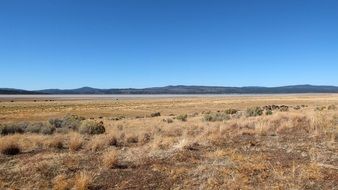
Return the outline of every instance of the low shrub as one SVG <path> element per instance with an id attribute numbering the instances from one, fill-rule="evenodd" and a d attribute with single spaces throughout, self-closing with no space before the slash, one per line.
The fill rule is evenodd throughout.
<path id="1" fill-rule="evenodd" d="M 79 128 L 81 124 L 85 119 L 86 118 L 75 115 L 67 115 L 63 118 L 61 126 L 63 128 L 68 128 L 74 130 L 78 130 L 78 128 Z"/>
<path id="2" fill-rule="evenodd" d="M 39 133 L 47 135 L 53 134 L 55 130 L 55 127 L 54 127 L 48 123 L 44 123 L 38 122 L 40 123 L 32 123 L 27 126 L 25 130 L 25 132 L 30 133 Z"/>
<path id="3" fill-rule="evenodd" d="M 170 118 L 166 118 L 168 119 L 163 119 L 163 122 L 169 123 L 173 123 L 173 120 Z"/>
<path id="4" fill-rule="evenodd" d="M 90 120 L 86 120 L 82 122 L 79 128 L 79 132 L 82 134 L 89 134 L 93 135 L 97 134 L 101 134 L 105 133 L 105 128 L 103 124 L 103 122 L 97 122 Z"/>
<path id="5" fill-rule="evenodd" d="M 62 126 L 63 120 L 61 119 L 51 119 L 50 118 L 49 123 L 56 128 L 61 128 Z"/>
<path id="6" fill-rule="evenodd" d="M 188 116 L 186 115 L 188 114 L 184 114 L 177 116 L 176 119 L 184 122 L 187 121 Z"/>
<path id="7" fill-rule="evenodd" d="M 151 117 L 157 117 L 161 116 L 161 113 L 159 112 L 154 112 L 156 113 L 151 113 Z"/>
<path id="8" fill-rule="evenodd" d="M 118 141 L 116 137 L 114 136 L 108 136 L 108 139 L 109 143 L 108 141 L 109 146 L 117 146 L 118 145 Z"/>
<path id="9" fill-rule="evenodd" d="M 266 110 L 265 113 L 265 115 L 272 115 L 274 113 L 270 110 Z"/>
<path id="10" fill-rule="evenodd" d="M 289 107 L 284 105 L 280 106 L 280 107 L 279 111 L 284 112 L 285 112 L 289 111 Z"/>
<path id="11" fill-rule="evenodd" d="M 329 105 L 327 109 L 330 110 L 336 110 L 336 106 L 334 105 Z"/>
<path id="12" fill-rule="evenodd" d="M 9 124 L 5 124 L 1 125 L 0 123 L 0 135 L 8 135 L 18 133 L 24 133 L 26 128 L 27 128 L 28 124 L 29 123 L 13 123 Z"/>
<path id="13" fill-rule="evenodd" d="M 139 142 L 138 136 L 134 135 L 129 135 L 131 136 L 128 136 L 126 140 L 127 140 L 127 143 L 131 144 L 135 144 Z"/>
<path id="14" fill-rule="evenodd" d="M 225 110 L 225 114 L 229 114 L 232 115 L 237 113 L 238 111 L 238 110 L 230 108 L 230 109 Z"/>
<path id="15" fill-rule="evenodd" d="M 263 109 L 260 107 L 251 107 L 253 108 L 249 108 L 246 110 L 246 114 L 248 117 L 252 117 L 261 116 L 263 113 Z"/>
<path id="16" fill-rule="evenodd" d="M 227 114 L 223 113 L 212 113 L 204 115 L 204 121 L 212 122 L 221 121 L 229 120 L 230 118 L 231 117 Z"/>
<path id="17" fill-rule="evenodd" d="M 326 109 L 326 106 L 322 106 L 321 107 L 317 107 L 316 106 L 315 111 L 322 111 Z"/>

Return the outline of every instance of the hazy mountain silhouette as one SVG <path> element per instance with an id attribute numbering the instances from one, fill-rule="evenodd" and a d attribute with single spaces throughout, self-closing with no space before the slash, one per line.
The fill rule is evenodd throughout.
<path id="1" fill-rule="evenodd" d="M 303 85 L 284 86 L 278 87 L 258 87 L 253 86 L 245 87 L 233 87 L 211 86 L 191 86 L 179 85 L 177 86 L 156 87 L 139 89 L 133 88 L 126 88 L 120 89 L 116 88 L 110 89 L 101 89 L 86 87 L 75 89 L 49 89 L 33 91 L 23 90 L 19 89 L 5 88 L 0 88 L 0 94 L 271 94 L 294 93 L 338 93 L 338 87 L 334 86 L 325 86 Z"/>

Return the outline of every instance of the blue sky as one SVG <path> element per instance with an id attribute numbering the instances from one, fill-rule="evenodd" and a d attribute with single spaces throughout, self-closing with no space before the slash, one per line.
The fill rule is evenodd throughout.
<path id="1" fill-rule="evenodd" d="M 0 0 L 0 87 L 8 87 L 28 89 L 59 88 L 73 88 L 88 86 L 101 88 L 144 87 L 186 84 L 186 85 L 248 86 L 276 86 L 298 84 L 338 85 L 338 0 L 203 0 L 62 0 Z"/>

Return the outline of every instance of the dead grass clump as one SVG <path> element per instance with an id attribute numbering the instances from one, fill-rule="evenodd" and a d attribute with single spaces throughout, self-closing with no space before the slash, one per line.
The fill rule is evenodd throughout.
<path id="1" fill-rule="evenodd" d="M 118 154 L 116 150 L 111 150 L 103 154 L 102 158 L 102 162 L 104 166 L 110 169 L 110 168 L 114 168 L 118 167 Z"/>
<path id="2" fill-rule="evenodd" d="M 99 135 L 94 137 L 88 142 L 87 147 L 89 150 L 94 151 L 98 151 L 103 150 L 109 146 L 111 142 L 108 140 L 110 140 L 107 136 Z"/>
<path id="3" fill-rule="evenodd" d="M 68 145 L 69 149 L 70 150 L 74 152 L 80 150 L 82 148 L 83 144 L 83 140 L 81 136 L 77 134 L 73 133 L 75 134 L 71 134 Z"/>
<path id="4" fill-rule="evenodd" d="M 89 134 L 93 135 L 97 134 L 101 134 L 105 133 L 105 128 L 103 124 L 103 122 L 97 122 L 90 120 L 86 120 L 82 122 L 79 128 L 79 132 L 82 134 Z"/>
<path id="5" fill-rule="evenodd" d="M 47 160 L 43 160 L 38 163 L 34 169 L 35 170 L 34 172 L 45 178 L 43 179 L 51 180 L 56 176 L 59 171 L 60 168 L 58 163 L 56 161 L 52 160 L 53 161 Z"/>
<path id="6" fill-rule="evenodd" d="M 183 135 L 183 130 L 182 128 L 174 127 L 170 127 L 170 128 L 164 131 L 163 132 L 163 136 L 172 137 L 178 137 Z"/>
<path id="7" fill-rule="evenodd" d="M 62 174 L 63 175 L 60 175 L 56 176 L 53 180 L 53 190 L 66 190 L 71 189 L 71 186 L 69 180 L 67 180 L 67 176 L 66 176 Z"/>
<path id="8" fill-rule="evenodd" d="M 17 139 L 12 136 L 8 136 L 7 138 L 1 138 L 0 141 L 0 152 L 5 155 L 16 155 L 20 153 L 21 151 L 21 146 L 18 144 Z"/>
<path id="9" fill-rule="evenodd" d="M 47 141 L 46 145 L 47 143 L 47 147 L 55 149 L 63 149 L 64 147 L 63 142 L 64 144 L 64 139 L 60 136 L 54 136 L 56 137 L 52 137 Z"/>
<path id="10" fill-rule="evenodd" d="M 91 173 L 85 172 L 81 171 L 83 172 L 78 173 L 75 177 L 74 184 L 74 188 L 77 190 L 88 190 L 93 181 L 93 177 L 94 177 Z"/>

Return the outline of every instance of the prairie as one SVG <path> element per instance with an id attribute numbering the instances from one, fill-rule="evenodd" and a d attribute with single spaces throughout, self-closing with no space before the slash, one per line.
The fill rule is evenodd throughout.
<path id="1" fill-rule="evenodd" d="M 336 189 L 338 185 L 338 94 L 302 94 L 297 95 L 231 96 L 204 96 L 158 97 L 78 98 L 33 97 L 25 98 L 0 98 L 0 189 Z"/>

